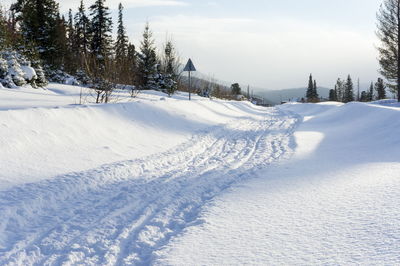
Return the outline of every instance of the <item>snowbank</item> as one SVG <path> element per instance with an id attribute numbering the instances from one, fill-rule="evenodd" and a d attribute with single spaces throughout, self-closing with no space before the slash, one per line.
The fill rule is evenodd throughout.
<path id="1" fill-rule="evenodd" d="M 312 265 L 316 264 L 333 265 L 344 265 L 357 264 L 366 265 L 399 264 L 400 200 L 400 109 L 372 104 L 352 103 L 344 105 L 343 104 L 292 104 L 281 106 L 282 110 L 310 117 L 295 131 L 296 152 L 291 160 L 259 171 L 257 179 L 235 187 L 208 205 L 195 224 L 157 253 L 156 265 L 187 265 L 194 261 L 199 265 L 237 265 L 241 264 L 262 265 Z"/>
<path id="2" fill-rule="evenodd" d="M 212 101 L 196 96 L 192 102 L 182 101 L 187 96 L 183 94 L 170 98 L 159 92 L 145 92 L 132 102 L 104 105 L 89 105 L 81 106 L 72 104 L 79 101 L 80 88 L 72 86 L 51 84 L 48 90 L 23 88 L 16 90 L 3 89 L 4 95 L 0 101 L 0 136 L 0 188 L 27 182 L 34 182 L 70 172 L 87 170 L 104 164 L 122 160 L 129 160 L 164 151 L 187 140 L 197 131 L 223 123 L 227 123 L 232 120 L 241 116 L 248 116 L 247 109 L 257 113 L 257 108 L 233 102 Z M 35 106 L 43 106 L 38 108 L 31 108 Z M 126 95 L 126 99 L 133 100 Z M 160 101 L 161 96 L 164 100 Z"/>

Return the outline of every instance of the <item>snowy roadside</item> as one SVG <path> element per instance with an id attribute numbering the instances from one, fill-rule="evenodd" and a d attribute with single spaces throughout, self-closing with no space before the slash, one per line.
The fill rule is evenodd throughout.
<path id="1" fill-rule="evenodd" d="M 199 217 L 199 222 L 196 226 L 188 227 L 157 254 L 156 264 L 165 265 L 240 265 L 244 264 L 257 265 L 394 265 L 400 263 L 400 153 L 398 148 L 400 144 L 400 109 L 391 107 L 354 103 L 343 106 L 339 104 L 329 103 L 314 105 L 284 105 L 282 109 L 304 115 L 304 122 L 294 133 L 297 146 L 294 157 L 289 161 L 258 171 L 257 178 L 234 187 L 207 206 Z"/>
<path id="2" fill-rule="evenodd" d="M 121 102 L 107 105 L 75 105 L 79 100 L 80 87 L 55 84 L 50 84 L 47 90 L 30 88 L 12 89 L 4 89 L 0 104 L 0 190 L 19 184 L 39 181 L 74 172 L 87 170 L 115 162 L 136 159 L 163 152 L 189 140 L 194 133 L 215 126 L 226 124 L 237 118 L 257 116 L 262 113 L 262 109 L 250 106 L 250 104 L 209 100 L 196 96 L 190 104 L 182 93 L 170 98 L 161 93 L 150 91 L 140 94 L 138 98 L 131 99 L 128 93 L 120 95 Z"/>
<path id="3" fill-rule="evenodd" d="M 205 204 L 235 183 L 252 178 L 256 170 L 291 154 L 292 147 L 291 136 L 298 122 L 297 118 L 272 108 L 267 109 L 240 102 L 217 101 L 196 97 L 190 103 L 179 98 L 165 99 L 154 93 L 142 95 L 136 102 L 109 105 L 7 110 L 0 112 L 5 125 L 0 131 L 0 139 L 6 148 L 1 151 L 2 160 L 9 160 L 7 164 L 2 164 L 3 178 L 0 198 L 0 264 L 7 265 L 57 264 L 118 265 L 128 264 L 147 265 L 153 262 L 155 253 L 188 226 L 196 224 L 199 213 Z M 92 159 L 93 167 L 87 170 L 78 170 L 90 166 L 84 164 L 85 155 Z M 120 160 L 112 153 L 117 150 L 130 161 Z M 64 174 L 69 169 L 75 170 Z"/>

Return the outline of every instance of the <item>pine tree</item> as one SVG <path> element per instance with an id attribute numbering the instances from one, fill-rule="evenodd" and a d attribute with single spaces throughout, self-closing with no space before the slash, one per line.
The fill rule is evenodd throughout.
<path id="1" fill-rule="evenodd" d="M 118 74 L 118 81 L 121 83 L 128 83 L 128 81 L 127 77 L 129 73 L 128 72 L 128 64 L 127 60 L 128 46 L 128 39 L 126 35 L 126 31 L 123 22 L 123 7 L 121 3 L 120 3 L 118 7 L 119 12 L 118 15 L 118 24 L 117 37 L 115 45 L 115 52 L 116 62 Z"/>
<path id="2" fill-rule="evenodd" d="M 335 86 L 336 93 L 337 99 L 338 100 L 336 101 L 343 102 L 344 96 L 344 81 L 342 81 L 339 77 L 338 79 Z"/>
<path id="3" fill-rule="evenodd" d="M 67 72 L 75 74 L 76 71 L 78 67 L 77 65 L 78 57 L 76 42 L 76 35 L 74 21 L 72 11 L 73 10 L 69 9 L 68 16 L 68 20 L 66 29 L 67 47 L 67 52 L 65 66 Z"/>
<path id="4" fill-rule="evenodd" d="M 58 14 L 57 17 L 55 28 L 53 33 L 52 38 L 54 38 L 54 46 L 57 52 L 56 53 L 56 57 L 52 59 L 51 70 L 64 70 L 65 66 L 65 65 L 69 60 L 69 54 L 67 32 L 68 31 L 67 27 L 67 23 L 64 17 Z"/>
<path id="5" fill-rule="evenodd" d="M 386 98 L 386 86 L 382 78 L 378 78 L 378 80 L 375 85 L 375 89 L 377 93 L 377 100 L 381 100 Z"/>
<path id="6" fill-rule="evenodd" d="M 123 7 L 121 3 L 120 3 L 118 7 L 119 12 L 118 15 L 118 23 L 117 38 L 115 46 L 115 49 L 117 62 L 122 62 L 126 59 L 128 46 L 128 39 L 126 35 L 126 31 L 123 22 Z"/>
<path id="7" fill-rule="evenodd" d="M 309 79 L 308 86 L 306 94 L 307 100 L 309 102 L 313 102 L 315 100 L 314 97 L 314 86 L 312 74 L 310 74 Z"/>
<path id="8" fill-rule="evenodd" d="M 19 0 L 14 4 L 12 6 L 12 10 L 16 13 L 17 17 L 16 18 L 19 23 L 21 33 L 26 44 L 34 43 L 42 59 L 47 63 L 51 65 L 56 66 L 60 60 L 59 60 L 58 31 L 57 27 L 59 26 L 59 5 L 53 0 Z"/>
<path id="9" fill-rule="evenodd" d="M 90 24 L 89 18 L 87 17 L 83 0 L 81 0 L 80 5 L 78 11 L 75 15 L 74 19 L 75 25 L 75 35 L 74 52 L 78 60 L 79 65 L 79 69 L 77 73 L 79 77 L 79 80 L 85 84 L 89 81 L 87 76 L 88 66 L 88 54 L 90 50 L 90 34 L 89 30 Z"/>
<path id="10" fill-rule="evenodd" d="M 127 83 L 131 85 L 136 85 L 138 78 L 138 62 L 136 49 L 134 45 L 130 43 L 129 42 L 127 49 L 127 67 L 128 71 L 127 78 L 128 76 L 128 81 Z"/>
<path id="11" fill-rule="evenodd" d="M 370 88 L 368 94 L 368 101 L 373 101 L 374 99 L 374 86 L 372 82 L 371 81 Z"/>
<path id="12" fill-rule="evenodd" d="M 80 5 L 77 12 L 74 17 L 75 25 L 76 44 L 79 50 L 79 53 L 82 54 L 86 55 L 90 48 L 89 28 L 90 24 L 89 18 L 87 17 L 83 0 L 81 0 Z"/>
<path id="13" fill-rule="evenodd" d="M 148 23 L 146 23 L 145 29 L 143 33 L 143 39 L 141 43 L 140 52 L 138 55 L 138 79 L 137 81 L 140 89 L 144 90 L 157 89 L 156 79 L 158 62 L 154 45 L 154 41 L 152 37 L 152 33 Z"/>
<path id="14" fill-rule="evenodd" d="M 329 101 L 337 101 L 337 96 L 336 91 L 335 89 L 331 89 L 329 92 Z"/>
<path id="15" fill-rule="evenodd" d="M 237 96 L 241 94 L 241 88 L 239 84 L 237 83 L 235 83 L 231 85 L 231 91 L 232 95 Z"/>
<path id="16" fill-rule="evenodd" d="M 382 4 L 377 16 L 378 23 L 377 24 L 378 29 L 377 31 L 377 35 L 381 41 L 381 47 L 378 48 L 379 56 L 379 61 L 381 68 L 380 73 L 391 83 L 390 86 L 394 91 L 397 91 L 398 99 L 400 103 L 400 42 L 399 38 L 400 34 L 400 0 L 384 0 L 384 3 Z"/>
<path id="17" fill-rule="evenodd" d="M 103 71 L 105 66 L 106 60 L 111 54 L 111 48 L 112 40 L 111 36 L 112 30 L 112 21 L 110 15 L 109 8 L 105 4 L 105 0 L 96 0 L 94 4 L 90 6 L 91 16 L 90 32 L 91 36 L 91 51 L 94 56 L 94 60 L 96 60 L 97 64 L 98 70 Z"/>
<path id="18" fill-rule="evenodd" d="M 354 101 L 354 88 L 352 80 L 350 75 L 349 74 L 345 84 L 344 85 L 344 89 L 343 102 L 346 103 Z"/>
<path id="19" fill-rule="evenodd" d="M 316 80 L 314 80 L 313 85 L 313 95 L 314 101 L 319 101 L 319 95 L 318 93 Z"/>
<path id="20" fill-rule="evenodd" d="M 361 93 L 360 100 L 362 102 L 368 102 L 369 100 L 369 96 L 367 92 L 366 91 L 362 91 Z"/>
<path id="21" fill-rule="evenodd" d="M 0 50 L 2 50 L 6 48 L 7 46 L 7 23 L 5 15 L 4 16 L 3 11 L 0 5 Z"/>
<path id="22" fill-rule="evenodd" d="M 172 41 L 167 41 L 167 42 L 164 48 L 164 58 L 163 67 L 164 85 L 167 92 L 170 97 L 177 89 L 178 70 L 179 64 L 174 45 L 173 45 Z"/>

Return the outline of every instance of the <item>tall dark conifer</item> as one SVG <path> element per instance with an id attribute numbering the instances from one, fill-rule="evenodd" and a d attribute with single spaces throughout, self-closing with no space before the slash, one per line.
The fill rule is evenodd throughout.
<path id="1" fill-rule="evenodd" d="M 163 67 L 164 86 L 169 96 L 173 94 L 174 94 L 177 89 L 178 73 L 179 62 L 177 61 L 179 60 L 175 50 L 175 48 L 172 42 L 173 41 L 167 41 L 167 42 L 164 48 Z"/>
<path id="2" fill-rule="evenodd" d="M 129 83 L 129 74 L 128 57 L 127 59 L 128 51 L 128 39 L 126 33 L 125 27 L 123 21 L 123 7 L 121 2 L 118 7 L 118 22 L 117 37 L 115 45 L 115 52 L 116 66 L 118 73 L 118 83 Z"/>
<path id="3" fill-rule="evenodd" d="M 374 87 L 373 82 L 371 82 L 368 94 L 368 101 L 373 101 L 374 99 Z"/>
<path id="4" fill-rule="evenodd" d="M 79 59 L 80 69 L 83 70 L 86 68 L 87 58 L 88 53 L 90 50 L 90 23 L 89 19 L 86 14 L 85 6 L 84 5 L 83 0 L 81 0 L 80 5 L 78 11 L 75 15 L 74 19 L 75 25 L 75 40 L 74 47 L 76 47 L 75 52 Z"/>
<path id="5" fill-rule="evenodd" d="M 27 46 L 33 43 L 36 47 L 37 51 L 39 51 L 41 58 L 47 63 L 53 66 L 57 67 L 60 61 L 60 50 L 59 52 L 60 44 L 59 46 L 60 40 L 58 39 L 60 31 L 59 25 L 60 27 L 59 5 L 53 0 L 19 0 L 14 4 L 12 5 L 12 9 L 16 14 L 16 18 L 19 23 L 21 32 L 26 46 Z"/>
<path id="6" fill-rule="evenodd" d="M 312 74 L 310 74 L 309 79 L 308 86 L 306 94 L 307 100 L 308 102 L 312 102 L 314 100 L 313 95 L 314 97 L 314 86 Z"/>
<path id="7" fill-rule="evenodd" d="M 336 91 L 335 89 L 331 89 L 329 92 L 329 101 L 337 101 L 337 96 Z"/>
<path id="8" fill-rule="evenodd" d="M 346 103 L 354 101 L 354 86 L 350 75 L 348 75 L 348 77 L 344 85 L 344 89 L 343 102 Z"/>
<path id="9" fill-rule="evenodd" d="M 377 15 L 377 21 L 378 19 L 377 28 L 378 26 L 377 35 L 381 41 L 381 45 L 378 49 L 379 53 L 379 62 L 381 67 L 380 72 L 390 83 L 392 89 L 397 92 L 398 101 L 400 102 L 400 31 L 400 0 L 384 0 L 384 1 Z"/>
<path id="10" fill-rule="evenodd" d="M 314 80 L 313 85 L 313 98 L 316 100 L 314 101 L 318 101 L 319 100 L 319 96 L 318 91 L 317 84 L 316 80 Z"/>
<path id="11" fill-rule="evenodd" d="M 111 38 L 112 28 L 112 21 L 110 15 L 109 8 L 105 4 L 105 0 L 96 0 L 94 4 L 90 6 L 91 16 L 90 32 L 91 34 L 91 52 L 94 56 L 94 58 L 97 62 L 97 66 L 100 70 L 104 69 L 106 62 L 106 58 L 111 55 L 112 36 Z"/>
<path id="12" fill-rule="evenodd" d="M 158 76 L 157 70 L 158 66 L 158 62 L 155 49 L 154 42 L 150 28 L 148 23 L 146 23 L 145 29 L 143 33 L 143 39 L 141 42 L 140 52 L 138 55 L 138 83 L 140 88 L 145 90 L 150 89 L 157 89 L 157 84 L 156 80 Z"/>
<path id="13" fill-rule="evenodd" d="M 378 80 L 375 85 L 375 89 L 377 93 L 377 100 L 381 100 L 386 98 L 386 86 L 382 78 L 378 78 Z"/>
<path id="14" fill-rule="evenodd" d="M 126 59 L 128 46 L 128 39 L 126 35 L 126 32 L 125 27 L 123 21 L 123 7 L 121 3 L 120 3 L 118 7 L 118 22 L 117 37 L 115 45 L 115 53 L 117 61 L 123 62 Z"/>

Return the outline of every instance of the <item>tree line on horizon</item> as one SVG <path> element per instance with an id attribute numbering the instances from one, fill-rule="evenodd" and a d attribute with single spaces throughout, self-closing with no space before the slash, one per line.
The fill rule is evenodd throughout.
<path id="1" fill-rule="evenodd" d="M 349 74 L 348 77 L 345 79 L 338 78 L 334 88 L 329 90 L 329 94 L 328 99 L 324 99 L 326 100 L 347 103 L 354 101 L 366 102 L 370 102 L 375 100 L 379 100 L 386 99 L 386 90 L 387 86 L 382 78 L 378 78 L 376 83 L 371 82 L 369 89 L 359 92 L 355 93 L 353 80 Z M 308 87 L 306 94 L 306 99 L 302 99 L 303 102 L 315 103 L 324 100 L 320 97 L 318 93 L 317 82 L 313 79 L 312 74 L 310 74 Z"/>

